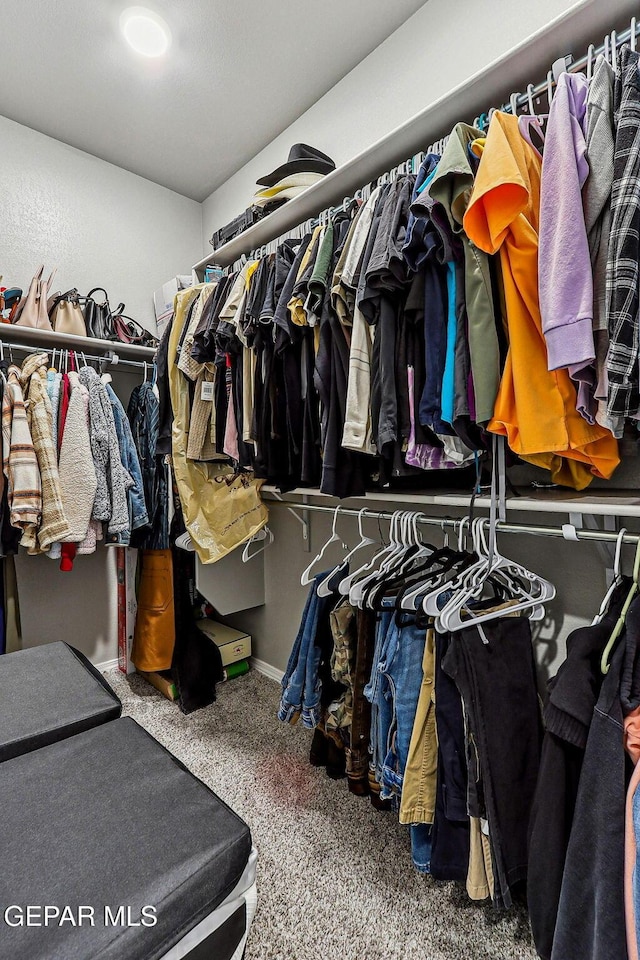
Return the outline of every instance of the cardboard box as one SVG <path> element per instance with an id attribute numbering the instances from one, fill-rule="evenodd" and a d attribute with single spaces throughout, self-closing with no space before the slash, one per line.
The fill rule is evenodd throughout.
<path id="1" fill-rule="evenodd" d="M 191 275 L 182 275 L 173 278 L 164 284 L 159 289 L 154 292 L 154 306 L 157 328 L 157 337 L 161 338 L 163 332 L 167 324 L 173 313 L 174 296 L 181 290 L 191 286 L 193 281 Z"/>
<path id="2" fill-rule="evenodd" d="M 197 627 L 213 642 L 218 646 L 221 654 L 222 666 L 225 667 L 238 661 L 248 659 L 251 655 L 251 636 L 210 619 L 197 620 Z"/>
<path id="3" fill-rule="evenodd" d="M 138 673 L 168 699 L 174 701 L 178 699 L 178 694 L 176 686 L 172 679 L 169 671 L 157 672 L 159 671 L 148 672 L 138 671 Z"/>

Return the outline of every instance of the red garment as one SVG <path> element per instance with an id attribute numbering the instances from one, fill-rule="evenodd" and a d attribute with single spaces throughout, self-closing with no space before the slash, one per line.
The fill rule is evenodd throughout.
<path id="1" fill-rule="evenodd" d="M 70 383 L 67 373 L 62 376 L 58 417 L 58 430 L 57 447 L 59 453 L 61 446 L 70 398 Z"/>
<path id="2" fill-rule="evenodd" d="M 78 546 L 78 543 L 63 543 L 61 555 L 60 570 L 64 572 L 69 572 L 73 570 L 73 564 L 76 554 Z"/>

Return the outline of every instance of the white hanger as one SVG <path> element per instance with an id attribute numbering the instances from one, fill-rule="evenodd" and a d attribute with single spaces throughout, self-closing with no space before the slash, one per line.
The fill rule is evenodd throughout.
<path id="1" fill-rule="evenodd" d="M 595 49 L 594 44 L 590 44 L 587 51 L 586 77 L 588 82 L 590 83 L 592 78 Z"/>
<path id="2" fill-rule="evenodd" d="M 528 100 L 529 112 L 530 116 L 535 116 L 536 114 L 533 99 L 533 92 L 534 86 L 531 82 L 527 86 L 527 96 Z"/>
<path id="3" fill-rule="evenodd" d="M 402 545 L 400 538 L 400 523 L 405 514 L 401 511 L 395 511 L 392 515 L 389 534 L 390 540 L 389 544 L 376 554 L 368 564 L 360 572 L 369 574 L 351 584 L 348 589 L 350 603 L 354 606 L 360 606 L 363 598 L 365 588 L 380 574 L 386 571 L 399 551 Z M 340 582 L 339 588 L 340 592 L 344 582 Z"/>
<path id="4" fill-rule="evenodd" d="M 592 622 L 593 625 L 600 623 L 607 611 L 610 600 L 621 580 L 621 556 L 624 537 L 626 533 L 626 528 L 622 527 L 616 540 L 613 570 L 614 575 L 612 582 L 603 599 L 598 612 Z"/>
<path id="5" fill-rule="evenodd" d="M 266 550 L 274 541 L 274 534 L 268 526 L 265 526 L 246 542 L 242 555 L 242 562 L 246 563 Z M 257 550 L 251 552 L 250 547 L 253 542 L 261 544 Z"/>
<path id="6" fill-rule="evenodd" d="M 322 558 L 330 545 L 341 540 L 336 531 L 337 520 L 340 509 L 340 504 L 335 509 L 332 526 L 332 530 L 331 535 L 325 543 L 320 551 L 305 570 L 301 576 L 301 585 L 308 585 L 314 577 L 311 572 L 314 567 Z"/>
<path id="7" fill-rule="evenodd" d="M 549 70 L 547 74 L 547 86 L 548 106 L 550 109 L 553 98 L 553 86 L 554 82 L 553 71 Z"/>
<path id="8" fill-rule="evenodd" d="M 358 527 L 360 540 L 356 545 L 344 558 L 318 586 L 317 591 L 318 596 L 328 596 L 333 592 L 329 585 L 335 575 L 341 567 L 345 567 L 352 557 L 363 548 L 367 546 L 375 545 L 378 541 L 364 535 L 363 527 L 362 523 L 366 508 L 362 508 L 358 514 Z M 344 581 L 341 581 L 339 587 L 341 587 Z"/>
<path id="9" fill-rule="evenodd" d="M 616 68 L 617 54 L 617 34 L 615 30 L 611 30 L 611 65 L 615 71 Z"/>
<path id="10" fill-rule="evenodd" d="M 418 532 L 417 526 L 418 514 L 409 511 L 400 514 L 399 526 L 398 548 L 386 558 L 381 567 L 367 578 L 366 585 L 370 587 L 376 586 L 376 581 L 382 584 L 384 579 L 402 575 L 406 570 L 405 562 L 409 560 L 409 565 L 418 557 L 431 554 L 431 549 L 422 544 Z M 372 608 L 374 597 L 374 592 L 372 589 L 366 604 Z M 419 546 L 417 553 L 412 551 L 415 546 Z M 361 581 L 358 586 L 363 585 L 365 581 Z M 360 606 L 364 597 L 360 597 Z M 360 593 L 365 592 L 362 586 Z"/>
<path id="11" fill-rule="evenodd" d="M 636 52 L 637 38 L 637 24 L 636 17 L 632 17 L 630 24 L 630 44 L 632 52 Z"/>
<path id="12" fill-rule="evenodd" d="M 521 95 L 517 92 L 511 94 L 509 100 L 511 112 L 513 116 L 517 116 L 518 104 L 518 100 Z"/>
<path id="13" fill-rule="evenodd" d="M 411 567 L 415 562 L 431 555 L 433 551 L 431 546 L 423 543 L 418 530 L 418 523 L 424 515 L 420 513 L 407 513 L 401 520 L 401 541 L 404 549 L 391 558 L 385 572 L 388 578 L 402 577 L 406 573 L 410 572 Z M 373 608 L 377 590 L 373 588 L 366 603 L 369 608 Z M 380 582 L 380 586 L 384 586 L 384 578 L 381 573 L 377 578 Z M 417 546 L 417 551 L 412 550 Z"/>
<path id="14" fill-rule="evenodd" d="M 540 619 L 544 614 L 543 603 L 554 598 L 556 591 L 553 584 L 514 561 L 502 556 L 496 548 L 494 527 L 492 531 L 493 539 L 487 552 L 467 575 L 466 579 L 468 586 L 457 591 L 436 619 L 436 628 L 440 632 L 454 632 L 465 627 L 489 621 L 503 615 L 501 609 L 475 613 L 467 607 L 470 601 L 481 596 L 484 585 L 489 577 L 503 571 L 509 575 L 530 584 L 528 591 L 525 586 L 516 588 L 516 595 L 522 598 L 520 602 L 512 605 L 508 608 L 510 613 L 530 611 L 533 618 Z M 481 533 L 487 521 L 481 520 L 478 528 L 479 542 L 482 538 Z M 461 615 L 464 608 L 468 615 L 464 620 Z"/>

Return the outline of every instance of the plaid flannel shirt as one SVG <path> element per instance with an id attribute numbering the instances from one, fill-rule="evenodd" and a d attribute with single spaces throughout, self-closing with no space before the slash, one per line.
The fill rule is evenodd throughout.
<path id="1" fill-rule="evenodd" d="M 620 50 L 614 92 L 614 106 L 616 127 L 611 205 L 611 228 L 607 263 L 606 284 L 610 344 L 607 359 L 609 384 L 608 415 L 616 425 L 616 435 L 621 436 L 625 417 L 636 414 L 640 405 L 639 368 L 640 196 L 640 76 L 638 70 L 640 56 L 626 45 Z"/>

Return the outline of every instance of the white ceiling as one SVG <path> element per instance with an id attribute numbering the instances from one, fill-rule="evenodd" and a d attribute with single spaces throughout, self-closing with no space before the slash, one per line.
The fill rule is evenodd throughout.
<path id="1" fill-rule="evenodd" d="M 1 0 L 4 44 L 0 58 L 0 114 L 200 201 L 261 150 L 414 13 L 426 0 L 249 0 L 138 0 L 164 17 L 172 30 L 173 45 L 163 62 L 144 59 L 128 48 L 118 30 L 118 17 L 130 0 Z"/>

